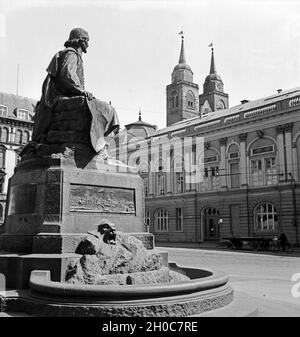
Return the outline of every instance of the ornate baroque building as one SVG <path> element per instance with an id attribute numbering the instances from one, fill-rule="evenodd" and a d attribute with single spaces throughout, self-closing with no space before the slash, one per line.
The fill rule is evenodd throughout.
<path id="1" fill-rule="evenodd" d="M 210 71 L 204 82 L 202 95 L 198 93 L 199 87 L 193 81 L 193 73 L 190 66 L 186 64 L 183 38 L 182 40 L 179 62 L 172 71 L 172 83 L 166 87 L 167 107 L 167 127 L 157 131 L 154 126 L 147 124 L 148 131 L 141 137 L 142 120 L 138 125 L 139 139 L 126 148 L 131 153 L 130 164 L 135 163 L 139 165 L 140 173 L 144 180 L 145 200 L 145 221 L 158 241 L 183 242 L 201 242 L 211 240 L 219 240 L 227 236 L 273 236 L 284 230 L 290 242 L 299 244 L 300 234 L 300 88 L 277 92 L 270 96 L 252 101 L 243 100 L 239 106 L 229 107 L 228 95 L 224 91 L 223 81 L 216 71 L 214 53 L 212 49 Z M 185 154 L 178 157 L 176 150 L 171 141 L 175 138 L 183 143 L 188 139 L 192 144 Z M 204 140 L 204 146 L 198 151 L 195 145 L 197 137 Z M 126 126 L 135 135 L 136 122 Z M 120 159 L 126 145 L 124 140 L 119 148 Z M 166 142 L 171 144 L 167 154 L 163 149 Z M 194 180 L 190 176 L 200 174 L 202 178 Z M 156 143 L 159 151 L 152 151 Z M 186 158 L 190 158 L 188 167 Z"/>
<path id="2" fill-rule="evenodd" d="M 14 169 L 18 160 L 18 154 L 21 149 L 31 138 L 33 123 L 32 118 L 34 114 L 34 108 L 36 104 L 35 100 L 15 95 L 0 92 L 0 227 L 4 220 L 6 196 L 9 178 L 13 175 Z"/>

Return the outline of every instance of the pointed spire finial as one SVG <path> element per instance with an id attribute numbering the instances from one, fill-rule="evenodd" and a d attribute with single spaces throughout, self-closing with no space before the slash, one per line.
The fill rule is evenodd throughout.
<path id="1" fill-rule="evenodd" d="M 211 74 L 216 74 L 216 71 L 214 57 L 214 52 L 213 43 L 210 43 L 209 47 L 211 47 L 211 53 L 212 51 L 211 58 L 210 73 Z"/>
<path id="2" fill-rule="evenodd" d="M 139 109 L 139 119 L 137 120 L 141 121 L 142 120 L 141 117 L 141 109 Z"/>
<path id="3" fill-rule="evenodd" d="M 179 60 L 179 64 L 186 63 L 185 57 L 184 44 L 184 33 L 183 29 L 177 34 L 181 35 L 181 40 L 182 38 L 181 44 L 181 48 Z"/>

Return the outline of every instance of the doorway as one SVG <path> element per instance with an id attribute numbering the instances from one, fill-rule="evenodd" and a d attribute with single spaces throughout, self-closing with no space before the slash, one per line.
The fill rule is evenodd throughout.
<path id="1" fill-rule="evenodd" d="M 219 221 L 220 215 L 219 217 L 219 212 L 220 211 L 215 208 L 209 207 L 204 209 L 203 213 L 204 227 L 204 239 L 208 241 L 212 241 L 219 240 Z"/>

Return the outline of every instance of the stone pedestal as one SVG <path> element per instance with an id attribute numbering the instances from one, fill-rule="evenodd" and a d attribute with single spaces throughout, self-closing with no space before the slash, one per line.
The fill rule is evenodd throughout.
<path id="1" fill-rule="evenodd" d="M 0 237 L 0 272 L 7 276 L 7 287 L 26 287 L 31 270 L 38 269 L 50 269 L 56 281 L 60 281 L 64 274 L 64 267 L 68 258 L 76 256 L 75 250 L 79 243 L 86 235 L 87 231 L 95 230 L 100 221 L 106 219 L 114 223 L 117 231 L 128 233 L 136 233 L 140 236 L 150 236 L 145 242 L 153 241 L 151 233 L 140 234 L 145 231 L 144 224 L 143 185 L 142 180 L 137 173 L 119 173 L 117 165 L 104 160 L 82 145 L 71 149 L 67 147 L 63 155 L 35 158 L 24 160 L 19 164 L 9 183 L 8 196 L 4 232 Z M 76 162 L 76 152 L 80 151 L 86 156 L 79 156 L 81 162 Z"/>

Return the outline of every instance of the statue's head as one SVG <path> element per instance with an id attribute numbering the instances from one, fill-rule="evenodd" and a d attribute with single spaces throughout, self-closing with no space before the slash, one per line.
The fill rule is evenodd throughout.
<path id="1" fill-rule="evenodd" d="M 67 47 L 72 47 L 77 49 L 80 47 L 85 54 L 87 51 L 88 46 L 89 38 L 88 32 L 81 28 L 75 28 L 71 30 L 68 40 L 65 42 L 64 46 Z"/>

